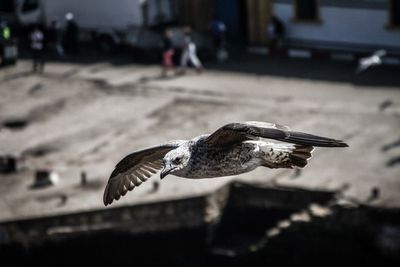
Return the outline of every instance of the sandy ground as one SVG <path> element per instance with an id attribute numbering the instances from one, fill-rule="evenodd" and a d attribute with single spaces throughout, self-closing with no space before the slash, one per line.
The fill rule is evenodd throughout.
<path id="1" fill-rule="evenodd" d="M 0 221 L 103 208 L 102 197 L 104 186 L 114 165 L 129 152 L 169 140 L 189 138 L 212 131 L 228 122 L 252 120 L 275 122 L 288 125 L 293 129 L 345 140 L 351 146 L 346 149 L 317 149 L 308 166 L 297 175 L 293 170 L 271 170 L 262 168 L 240 176 L 215 179 L 191 180 L 169 176 L 161 182 L 157 192 L 151 192 L 159 179 L 158 174 L 110 207 L 194 196 L 215 190 L 232 179 L 250 182 L 328 190 L 346 188 L 345 195 L 365 203 L 374 187 L 379 189 L 379 197 L 369 204 L 388 207 L 400 207 L 400 89 L 395 82 L 386 84 L 388 77 L 397 77 L 400 72 L 398 67 L 387 68 L 382 76 L 377 76 L 373 85 L 352 82 L 342 78 L 350 68 L 346 63 L 338 63 L 319 69 L 313 66 L 313 74 L 309 71 L 307 62 L 294 61 L 295 66 L 305 66 L 301 75 L 286 75 L 262 73 L 241 72 L 242 64 L 238 63 L 238 68 L 216 68 L 199 75 L 193 72 L 177 77 L 159 78 L 160 68 L 154 65 L 138 65 L 134 64 L 116 65 L 107 62 L 91 64 L 48 63 L 45 74 L 30 74 L 30 61 L 20 61 L 16 67 L 10 67 L 0 70 L 0 126 L 11 120 L 23 120 L 28 123 L 23 129 L 0 128 L 0 154 L 11 154 L 25 157 L 25 167 L 17 174 L 0 175 Z M 33 190 L 34 170 L 40 168 L 51 168 L 59 174 L 60 180 L 55 186 Z M 89 184 L 84 187 L 80 186 L 80 174 L 83 170 L 87 173 Z M 330 69 L 334 69 L 337 80 L 326 74 Z M 382 83 L 375 81 L 381 77 Z"/>

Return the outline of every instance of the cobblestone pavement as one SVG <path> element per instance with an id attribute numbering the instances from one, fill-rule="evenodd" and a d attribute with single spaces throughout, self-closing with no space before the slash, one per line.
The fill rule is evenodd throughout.
<path id="1" fill-rule="evenodd" d="M 172 139 L 189 138 L 212 131 L 225 123 L 236 121 L 259 120 L 289 125 L 293 129 L 345 140 L 351 146 L 346 149 L 317 149 L 307 168 L 298 173 L 292 170 L 272 170 L 261 168 L 241 176 L 216 179 L 190 180 L 169 176 L 161 182 L 157 175 L 112 205 L 126 205 L 151 202 L 200 195 L 217 189 L 222 185 L 233 180 L 317 189 L 334 190 L 345 187 L 344 195 L 362 202 L 368 201 L 373 190 L 379 196 L 369 204 L 388 207 L 400 207 L 400 88 L 392 83 L 386 83 L 388 78 L 400 73 L 398 68 L 386 68 L 383 76 L 376 75 L 377 81 L 372 85 L 341 80 L 352 69 L 345 63 L 326 63 L 331 67 L 321 67 L 319 78 L 314 79 L 307 62 L 294 61 L 294 65 L 302 71 L 302 75 L 289 75 L 243 72 L 244 63 L 237 68 L 207 70 L 200 75 L 190 71 L 185 75 L 179 76 L 160 77 L 160 67 L 152 65 L 98 63 L 94 64 L 49 63 L 44 74 L 30 74 L 30 61 L 20 61 L 16 67 L 0 69 L 0 153 L 24 157 L 24 167 L 16 174 L 0 174 L 0 221 L 103 208 L 102 199 L 103 190 L 109 174 L 118 160 L 131 151 Z M 34 169 L 49 168 L 58 173 L 61 179 L 54 186 L 42 189 L 33 189 Z M 88 185 L 80 186 L 80 175 L 83 171 L 87 173 Z M 333 68 L 338 78 L 324 79 Z M 21 122 L 17 129 L 6 126 L 13 121 Z M 318 66 L 313 66 L 312 73 L 318 73 Z M 379 77 L 386 79 L 379 86 Z"/>

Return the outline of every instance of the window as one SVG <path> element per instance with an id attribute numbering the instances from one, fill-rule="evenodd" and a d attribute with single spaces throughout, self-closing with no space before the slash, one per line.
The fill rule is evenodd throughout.
<path id="1" fill-rule="evenodd" d="M 296 21 L 315 22 L 319 21 L 319 5 L 318 0 L 296 0 L 294 1 L 295 5 L 294 4 L 295 12 L 295 19 Z"/>
<path id="2" fill-rule="evenodd" d="M 389 0 L 389 25 L 392 27 L 400 27 L 400 0 Z"/>
<path id="3" fill-rule="evenodd" d="M 34 10 L 38 8 L 39 7 L 39 3 L 38 0 L 25 0 L 23 3 L 22 7 L 22 11 L 25 12 L 29 12 Z"/>

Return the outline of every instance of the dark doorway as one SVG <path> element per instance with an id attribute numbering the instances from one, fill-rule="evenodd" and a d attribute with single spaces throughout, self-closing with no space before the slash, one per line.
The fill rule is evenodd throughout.
<path id="1" fill-rule="evenodd" d="M 398 0 L 392 0 L 389 2 L 390 20 L 390 25 L 397 28 L 400 27 L 400 1 Z"/>

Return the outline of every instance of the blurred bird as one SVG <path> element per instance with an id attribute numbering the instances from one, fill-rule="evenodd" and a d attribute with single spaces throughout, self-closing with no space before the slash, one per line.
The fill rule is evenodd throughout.
<path id="1" fill-rule="evenodd" d="M 212 134 L 201 135 L 190 140 L 178 140 L 134 152 L 121 160 L 116 166 L 109 179 L 105 189 L 103 200 L 104 204 L 108 205 L 139 185 L 161 169 L 160 179 L 170 174 L 185 178 L 197 179 L 218 177 L 242 174 L 253 170 L 260 166 L 271 168 L 302 168 L 306 166 L 315 147 L 348 147 L 343 141 L 299 132 L 292 131 L 286 126 L 270 123 L 253 121 L 242 123 L 230 123 L 220 128 Z M 261 138 L 278 140 L 283 143 L 274 143 L 265 141 Z"/>
<path id="2" fill-rule="evenodd" d="M 361 58 L 359 61 L 358 67 L 356 71 L 357 74 L 363 72 L 370 67 L 375 66 L 382 64 L 382 57 L 383 57 L 387 54 L 386 50 L 380 49 L 382 50 L 378 50 L 371 55 L 372 56 Z"/>

